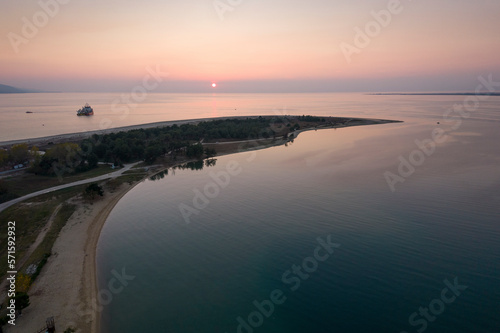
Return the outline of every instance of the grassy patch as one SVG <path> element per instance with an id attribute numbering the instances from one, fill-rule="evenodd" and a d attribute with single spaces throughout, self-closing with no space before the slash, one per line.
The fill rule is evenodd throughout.
<path id="1" fill-rule="evenodd" d="M 76 205 L 65 203 L 64 202 L 57 215 L 55 217 L 50 229 L 46 234 L 42 242 L 37 248 L 31 255 L 25 264 L 20 271 L 24 271 L 29 265 L 34 264 L 39 264 L 51 254 L 53 246 L 61 230 L 65 225 L 67 221 L 76 210 Z M 39 271 L 37 268 L 37 274 Z"/>
<path id="2" fill-rule="evenodd" d="M 50 253 L 46 253 L 40 261 L 38 262 L 37 267 L 35 272 L 31 277 L 31 281 L 35 281 L 38 276 L 43 268 L 47 262 L 47 261 L 51 254 Z"/>
<path id="3" fill-rule="evenodd" d="M 50 230 L 48 230 L 43 240 L 30 256 L 22 267 L 16 266 L 19 272 L 24 272 L 30 264 L 37 264 L 37 268 L 30 280 L 34 281 L 41 271 L 52 251 L 53 246 L 61 230 L 76 209 L 75 205 L 65 203 L 65 201 L 81 193 L 86 185 L 82 185 L 65 189 L 48 194 L 42 195 L 25 202 L 19 203 L 7 209 L 0 213 L 0 230 L 7 230 L 7 225 L 9 221 L 16 221 L 16 262 L 19 263 L 23 258 L 29 248 L 36 239 L 41 231 L 45 226 L 56 208 L 62 203 L 62 206 L 54 218 Z M 5 279 L 5 272 L 7 272 L 7 247 L 3 245 L 0 249 L 0 269 L 1 279 Z M 7 232 L 0 232 L 0 244 L 6 244 Z M 1 306 L 0 316 L 5 315 L 5 306 Z"/>
<path id="4" fill-rule="evenodd" d="M 28 248 L 36 239 L 40 231 L 46 224 L 52 213 L 58 204 L 58 200 L 52 200 L 44 203 L 27 205 L 25 204 L 18 204 L 3 211 L 0 215 L 0 239 L 0 244 L 6 244 L 7 238 L 7 225 L 9 221 L 14 221 L 16 229 L 16 245 L 15 250 L 16 262 L 19 262 Z M 0 247 L 0 271 L 3 275 L 7 270 L 7 245 Z"/>
<path id="5" fill-rule="evenodd" d="M 0 213 L 0 240 L 0 244 L 6 244 L 7 238 L 7 225 L 9 221 L 16 221 L 16 263 L 21 260 L 29 247 L 36 239 L 38 235 L 45 225 L 57 206 L 72 197 L 81 193 L 86 185 L 81 185 L 42 195 L 17 204 L 8 208 Z M 7 247 L 3 245 L 0 249 L 0 274 L 4 275 L 7 270 Z M 66 207 L 62 207 L 56 218 L 67 212 Z M 41 257 L 46 253 L 42 251 Z"/>
<path id="6" fill-rule="evenodd" d="M 144 169 L 133 169 L 126 171 L 122 173 L 122 175 L 137 174 L 143 174 L 145 173 Z"/>
<path id="7" fill-rule="evenodd" d="M 103 175 L 114 171 L 109 166 L 101 165 L 98 167 L 91 170 L 73 175 L 65 175 L 60 179 L 54 176 L 48 176 L 36 175 L 29 173 L 14 176 L 2 179 L 2 183 L 7 192 L 0 197 L 0 203 L 31 193 L 56 186 Z"/>
<path id="8" fill-rule="evenodd" d="M 116 179 L 120 184 L 127 182 L 127 183 L 131 184 L 138 181 L 142 180 L 145 176 L 147 174 L 143 173 L 136 173 L 134 174 L 129 174 L 121 176 Z"/>
<path id="9" fill-rule="evenodd" d="M 144 172 L 136 172 L 132 173 L 127 173 L 119 177 L 112 179 L 109 180 L 105 183 L 104 188 L 108 191 L 112 193 L 116 191 L 122 184 L 127 183 L 130 185 L 134 183 L 142 180 L 146 177 L 146 173 Z"/>

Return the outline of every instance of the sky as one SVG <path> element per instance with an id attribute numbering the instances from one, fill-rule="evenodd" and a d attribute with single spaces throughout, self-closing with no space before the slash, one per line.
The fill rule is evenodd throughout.
<path id="1" fill-rule="evenodd" d="M 210 92 L 214 89 L 221 92 L 323 92 L 474 91 L 478 77 L 491 74 L 500 79 L 500 0 L 311 0 L 145 0 L 141 2 L 128 0 L 0 0 L 0 83 L 30 89 L 70 92 L 103 92 L 130 91 L 139 85 L 158 92 Z M 210 87 L 214 81 L 218 84 L 217 88 Z"/>

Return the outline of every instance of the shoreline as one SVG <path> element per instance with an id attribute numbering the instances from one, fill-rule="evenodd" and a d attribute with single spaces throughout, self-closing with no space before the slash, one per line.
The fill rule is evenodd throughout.
<path id="1" fill-rule="evenodd" d="M 95 246 L 91 249 L 93 256 L 92 261 L 95 265 L 89 269 L 89 273 L 94 275 L 94 293 L 92 297 L 97 298 L 99 288 L 97 278 L 97 264 L 96 260 L 97 248 L 97 242 L 108 216 L 123 196 L 124 196 L 137 185 L 149 177 L 149 175 L 142 180 L 137 182 L 130 186 L 114 201 L 109 205 L 105 211 L 100 214 L 101 219 L 93 223 L 101 224 L 98 228 L 97 238 L 95 242 Z M 344 128 L 358 126 L 373 125 L 393 123 L 399 123 L 403 121 L 362 118 L 346 118 L 351 120 L 344 125 L 327 126 L 316 128 L 299 129 L 293 132 L 293 138 L 296 139 L 301 133 L 314 130 Z M 262 140 L 261 142 L 267 141 L 267 144 L 258 144 L 253 147 L 249 147 L 243 150 L 239 148 L 233 151 L 218 154 L 215 158 L 222 156 L 235 154 L 248 151 L 264 149 L 285 144 L 288 140 L 280 139 L 274 140 Z M 102 333 L 100 325 L 102 312 L 99 312 L 90 333 Z M 164 168 L 160 168 L 156 173 L 189 162 L 185 161 Z M 352 124 L 348 124 L 352 120 L 356 120 L 360 123 Z M 216 146 L 219 144 L 210 143 L 210 145 Z M 249 143 L 254 140 L 244 140 Z M 234 142 L 230 142 L 227 144 L 235 144 Z M 240 147 L 240 144 L 236 144 Z"/>
<path id="2" fill-rule="evenodd" d="M 29 317 L 31 322 L 21 321 L 13 330 L 10 326 L 5 332 L 36 331 L 46 318 L 52 316 L 56 317 L 56 326 L 62 331 L 71 326 L 75 327 L 80 332 L 100 333 L 101 313 L 95 303 L 98 298 L 99 290 L 97 271 L 97 246 L 101 231 L 108 217 L 114 208 L 125 195 L 136 186 L 152 175 L 148 173 L 144 178 L 131 184 L 123 183 L 113 191 L 106 190 L 105 197 L 91 205 L 78 201 L 76 211 L 69 219 L 54 244 L 53 251 L 55 255 L 50 257 L 47 264 L 30 291 L 30 295 L 38 295 L 32 300 L 32 305 L 23 311 L 23 317 Z M 281 145 L 288 141 L 284 139 L 270 139 L 266 140 L 248 140 L 236 142 L 209 143 L 214 147 L 228 146 L 224 152 L 218 153 L 216 157 L 252 150 L 264 149 Z M 344 118 L 347 122 L 333 126 L 323 126 L 300 129 L 293 132 L 293 139 L 297 138 L 299 134 L 305 131 L 356 126 L 395 123 L 400 121 L 359 118 Z M 187 162 L 183 161 L 156 169 L 153 174 Z M 187 123 L 202 120 L 175 121 Z M 153 123 L 161 127 L 164 123 Z M 251 145 L 246 147 L 241 142 Z M 65 295 L 58 295 L 62 290 Z M 140 124 L 135 128 L 142 128 Z M 80 283 L 75 284 L 74 279 Z"/>
<path id="3" fill-rule="evenodd" d="M 70 327 L 76 328 L 76 332 L 100 332 L 100 315 L 96 301 L 99 289 L 97 278 L 97 265 L 96 261 L 97 245 L 101 232 L 109 215 L 118 202 L 132 189 L 142 181 L 138 181 L 131 184 L 126 182 L 113 190 L 105 186 L 105 197 L 91 204 L 83 202 L 81 198 L 73 198 L 68 201 L 78 206 L 76 210 L 63 227 L 53 246 L 52 254 L 49 258 L 42 272 L 35 281 L 29 291 L 31 305 L 24 309 L 22 316 L 18 317 L 15 326 L 4 325 L 4 332 L 36 332 L 44 325 L 46 318 L 54 317 L 57 330 L 62 332 Z"/>
<path id="4" fill-rule="evenodd" d="M 191 119 L 167 121 L 148 123 L 111 128 L 89 131 L 73 133 L 68 133 L 41 137 L 31 138 L 0 141 L 0 148 L 4 148 L 12 146 L 16 144 L 25 143 L 31 145 L 42 146 L 71 141 L 83 140 L 90 137 L 95 134 L 101 135 L 126 131 L 163 127 L 186 124 L 195 124 L 199 122 L 232 119 L 251 119 L 260 117 L 267 118 L 272 118 L 277 116 L 269 116 L 234 116 L 226 117 L 204 118 Z M 398 121 L 367 118 L 361 118 L 339 117 L 350 121 L 355 120 L 366 122 L 381 123 L 398 122 Z M 338 126 L 341 127 L 348 127 L 353 125 Z M 359 125 L 369 125 L 367 123 Z"/>
<path id="5" fill-rule="evenodd" d="M 81 299 L 87 300 L 87 305 L 91 305 L 92 301 L 98 297 L 99 289 L 97 274 L 97 245 L 103 228 L 107 219 L 114 208 L 123 197 L 136 186 L 143 181 L 139 181 L 131 185 L 123 184 L 121 187 L 125 186 L 125 188 L 120 190 L 116 196 L 110 200 L 104 208 L 100 211 L 95 219 L 91 222 L 85 246 L 85 252 L 89 255 L 86 256 L 83 264 L 82 289 Z M 101 322 L 102 311 L 99 311 L 95 316 L 94 320 L 92 320 L 89 332 L 101 333 L 100 321 Z M 86 290 L 86 286 L 88 286 L 88 290 Z"/>
<path id="6" fill-rule="evenodd" d="M 233 116 L 231 117 L 199 118 L 193 119 L 165 121 L 141 124 L 96 130 L 73 133 L 67 133 L 41 137 L 0 141 L 0 148 L 22 143 L 27 143 L 30 145 L 47 145 L 51 142 L 56 143 L 78 140 L 82 140 L 90 137 L 95 134 L 101 135 L 139 129 L 146 129 L 160 127 L 165 127 L 175 125 L 179 125 L 191 123 L 197 123 L 205 121 L 232 119 L 236 119 L 257 118 L 260 116 Z"/>

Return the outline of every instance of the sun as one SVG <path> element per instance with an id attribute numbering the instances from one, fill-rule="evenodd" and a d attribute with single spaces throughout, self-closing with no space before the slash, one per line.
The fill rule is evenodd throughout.
<path id="1" fill-rule="evenodd" d="M 215 87 L 216 89 L 217 85 L 216 83 L 212 83 L 211 85 L 214 89 Z"/>

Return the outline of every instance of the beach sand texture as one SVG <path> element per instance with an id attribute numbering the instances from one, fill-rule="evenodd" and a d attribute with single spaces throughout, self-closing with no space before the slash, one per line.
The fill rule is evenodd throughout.
<path id="1" fill-rule="evenodd" d="M 77 202 L 78 207 L 61 232 L 53 247 L 53 254 L 48 260 L 41 275 L 37 279 L 29 291 L 31 303 L 16 320 L 16 326 L 5 325 L 5 332 L 34 333 L 43 327 L 47 318 L 54 316 L 57 331 L 62 332 L 69 327 L 75 328 L 77 332 L 98 332 L 100 313 L 96 305 L 97 288 L 95 259 L 96 255 L 96 248 L 100 233 L 108 215 L 116 204 L 133 186 L 126 183 L 112 193 L 106 191 L 104 198 L 92 204 Z"/>

